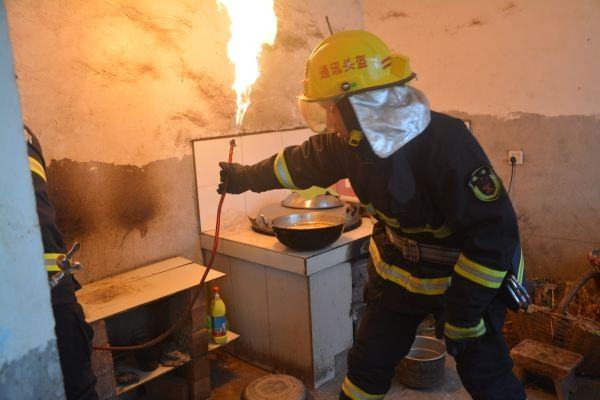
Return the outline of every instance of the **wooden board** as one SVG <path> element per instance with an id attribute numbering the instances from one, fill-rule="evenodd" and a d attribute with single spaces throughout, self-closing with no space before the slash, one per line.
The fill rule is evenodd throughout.
<path id="1" fill-rule="evenodd" d="M 149 372 L 140 370 L 136 367 L 135 363 L 130 362 L 120 366 L 122 368 L 126 370 L 133 371 L 140 377 L 140 381 L 127 385 L 118 385 L 116 391 L 118 395 L 129 391 L 133 389 L 174 369 L 176 367 L 168 367 L 160 365 L 154 370 Z"/>
<path id="2" fill-rule="evenodd" d="M 180 257 L 176 257 L 140 268 L 86 285 L 76 293 L 85 313 L 86 320 L 90 323 L 112 316 L 190 288 L 199 284 L 201 278 L 205 270 L 205 267 Z M 225 275 L 212 269 L 206 279 L 206 283 Z"/>
<path id="3" fill-rule="evenodd" d="M 216 349 L 226 345 L 231 342 L 239 338 L 239 335 L 231 331 L 227 331 L 227 339 L 226 343 L 220 344 L 218 344 L 212 341 L 212 339 L 209 341 L 208 346 L 208 351 L 212 351 Z"/>
<path id="4" fill-rule="evenodd" d="M 525 339 L 516 346 L 510 351 L 510 355 L 516 365 L 529 371 L 554 379 L 560 379 L 572 374 L 575 368 L 581 363 L 583 356 L 577 353 L 572 352 L 562 348 L 528 339 Z"/>

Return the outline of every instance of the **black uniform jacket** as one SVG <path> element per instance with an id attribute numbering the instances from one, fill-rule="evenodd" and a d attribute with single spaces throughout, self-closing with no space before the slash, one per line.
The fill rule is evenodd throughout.
<path id="1" fill-rule="evenodd" d="M 66 250 L 62 235 L 55 222 L 56 217 L 54 208 L 48 196 L 47 190 L 46 171 L 46 166 L 40 144 L 37 138 L 29 128 L 25 127 L 28 150 L 28 156 L 33 182 L 35 194 L 37 211 L 45 254 L 44 255 L 46 269 L 49 275 L 55 273 L 60 270 L 56 264 L 56 259 L 60 254 L 64 254 Z M 52 305 L 71 303 L 76 301 L 75 291 L 80 288 L 79 284 L 70 276 L 66 276 L 57 287 L 51 291 Z"/>
<path id="2" fill-rule="evenodd" d="M 370 253 L 376 272 L 374 287 L 378 290 L 384 304 L 399 311 L 411 313 L 440 312 L 445 307 L 446 335 L 454 339 L 467 339 L 485 334 L 484 312 L 496 295 L 508 270 L 512 270 L 521 279 L 523 267 L 516 216 L 510 201 L 483 150 L 462 121 L 443 114 L 432 112 L 431 124 L 423 132 L 387 159 L 377 158 L 364 138 L 358 147 L 351 147 L 347 141 L 335 134 L 315 135 L 301 145 L 288 147 L 280 153 L 246 169 L 252 178 L 251 190 L 258 192 L 275 188 L 305 189 L 314 185 L 328 187 L 343 178 L 348 178 L 359 199 L 377 220 L 370 244 Z M 390 234 L 414 240 L 424 245 L 433 245 L 456 250 L 454 259 L 445 264 L 408 258 L 390 239 Z"/>

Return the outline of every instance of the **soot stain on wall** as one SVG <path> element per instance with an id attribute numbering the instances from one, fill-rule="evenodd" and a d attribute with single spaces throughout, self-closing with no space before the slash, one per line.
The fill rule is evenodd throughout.
<path id="1" fill-rule="evenodd" d="M 55 208 L 57 225 L 67 240 L 80 240 L 93 232 L 94 228 L 99 222 L 98 212 L 94 209 L 93 194 L 94 188 L 91 181 L 86 179 L 87 185 L 82 178 L 88 176 L 90 167 L 68 159 L 51 162 L 47 169 L 48 189 L 49 197 Z"/>
<path id="2" fill-rule="evenodd" d="M 55 206 L 58 226 L 68 240 L 79 240 L 97 232 L 99 227 L 112 224 L 123 229 L 126 235 L 137 229 L 143 236 L 147 234 L 149 223 L 157 216 L 161 193 L 155 189 L 155 184 L 144 172 L 143 168 L 127 165 L 117 165 L 95 162 L 76 162 L 67 159 L 52 162 L 48 169 L 49 195 Z"/>
<path id="3" fill-rule="evenodd" d="M 64 234 L 67 246 L 76 240 L 81 242 L 82 248 L 77 257 L 85 267 L 76 277 L 83 283 L 93 281 L 167 258 L 178 256 L 200 262 L 199 224 L 193 162 L 192 155 L 180 159 L 175 157 L 151 162 L 140 167 L 132 165 L 117 165 L 99 162 L 78 162 L 66 159 L 50 162 L 47 172 L 50 197 L 56 208 L 58 226 Z"/>
<path id="4" fill-rule="evenodd" d="M 110 218 L 115 225 L 124 228 L 127 234 L 134 230 L 138 230 L 144 238 L 147 234 L 149 224 L 158 212 L 158 208 L 160 193 L 156 188 L 154 182 L 144 173 L 144 169 L 136 166 L 118 166 L 120 167 L 108 169 L 106 182 L 107 184 L 108 206 Z"/>

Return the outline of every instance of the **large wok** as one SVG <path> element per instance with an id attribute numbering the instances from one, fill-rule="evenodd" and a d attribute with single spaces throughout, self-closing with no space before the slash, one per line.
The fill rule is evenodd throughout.
<path id="1" fill-rule="evenodd" d="M 278 217 L 270 221 L 273 231 L 280 242 L 285 245 L 295 250 L 305 251 L 314 250 L 326 247 L 336 241 L 342 233 L 346 219 L 342 216 L 334 214 L 316 213 L 307 212 L 309 213 L 294 213 Z"/>

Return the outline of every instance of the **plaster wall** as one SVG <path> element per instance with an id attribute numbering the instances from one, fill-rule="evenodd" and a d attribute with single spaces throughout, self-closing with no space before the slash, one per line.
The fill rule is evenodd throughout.
<path id="1" fill-rule="evenodd" d="M 250 107 L 240 129 L 234 126 L 235 94 L 230 88 L 233 81 L 233 68 L 226 55 L 229 19 L 225 10 L 218 10 L 215 0 L 129 0 L 72 2 L 58 2 L 50 0 L 6 0 L 24 118 L 39 137 L 45 152 L 52 199 L 56 205 L 59 224 L 69 242 L 76 239 L 82 242 L 80 257 L 87 269 L 78 276 L 84 282 L 95 280 L 162 258 L 179 255 L 198 261 L 201 257 L 191 140 L 236 133 L 293 128 L 303 124 L 294 97 L 300 89 L 305 61 L 315 44 L 328 34 L 324 15 L 335 15 L 332 21 L 335 29 L 360 28 L 362 24 L 362 1 L 275 0 L 278 30 L 274 46 L 265 48 L 260 60 L 262 74 L 253 88 Z M 222 148 L 225 160 L 228 148 Z"/>
<path id="2" fill-rule="evenodd" d="M 529 276 L 573 279 L 588 268 L 585 255 L 590 249 L 600 246 L 600 187 L 597 183 L 600 164 L 597 152 L 600 145 L 600 82 L 596 76 L 600 66 L 600 2 L 589 0 L 567 2 L 556 0 L 492 0 L 488 1 L 460 0 L 449 2 L 438 0 L 364 0 L 365 28 L 381 36 L 396 52 L 409 55 L 418 78 L 414 85 L 426 93 L 434 109 L 471 121 L 473 130 L 507 187 L 510 179 L 510 168 L 507 162 L 507 149 L 523 149 L 525 156 L 525 165 L 516 167 L 512 196 L 519 218 L 523 245 Z"/>
<path id="3" fill-rule="evenodd" d="M 54 322 L 50 305 L 50 298 L 43 258 L 43 250 L 35 204 L 32 181 L 27 159 L 27 152 L 23 132 L 19 99 L 14 77 L 14 70 L 4 5 L 0 1 L 0 120 L 2 124 L 2 133 L 0 137 L 0 187 L 9 189 L 0 191 L 0 268 L 0 375 L 0 398 L 13 399 L 39 398 L 40 392 L 57 399 L 64 398 L 62 380 L 54 334 Z"/>

